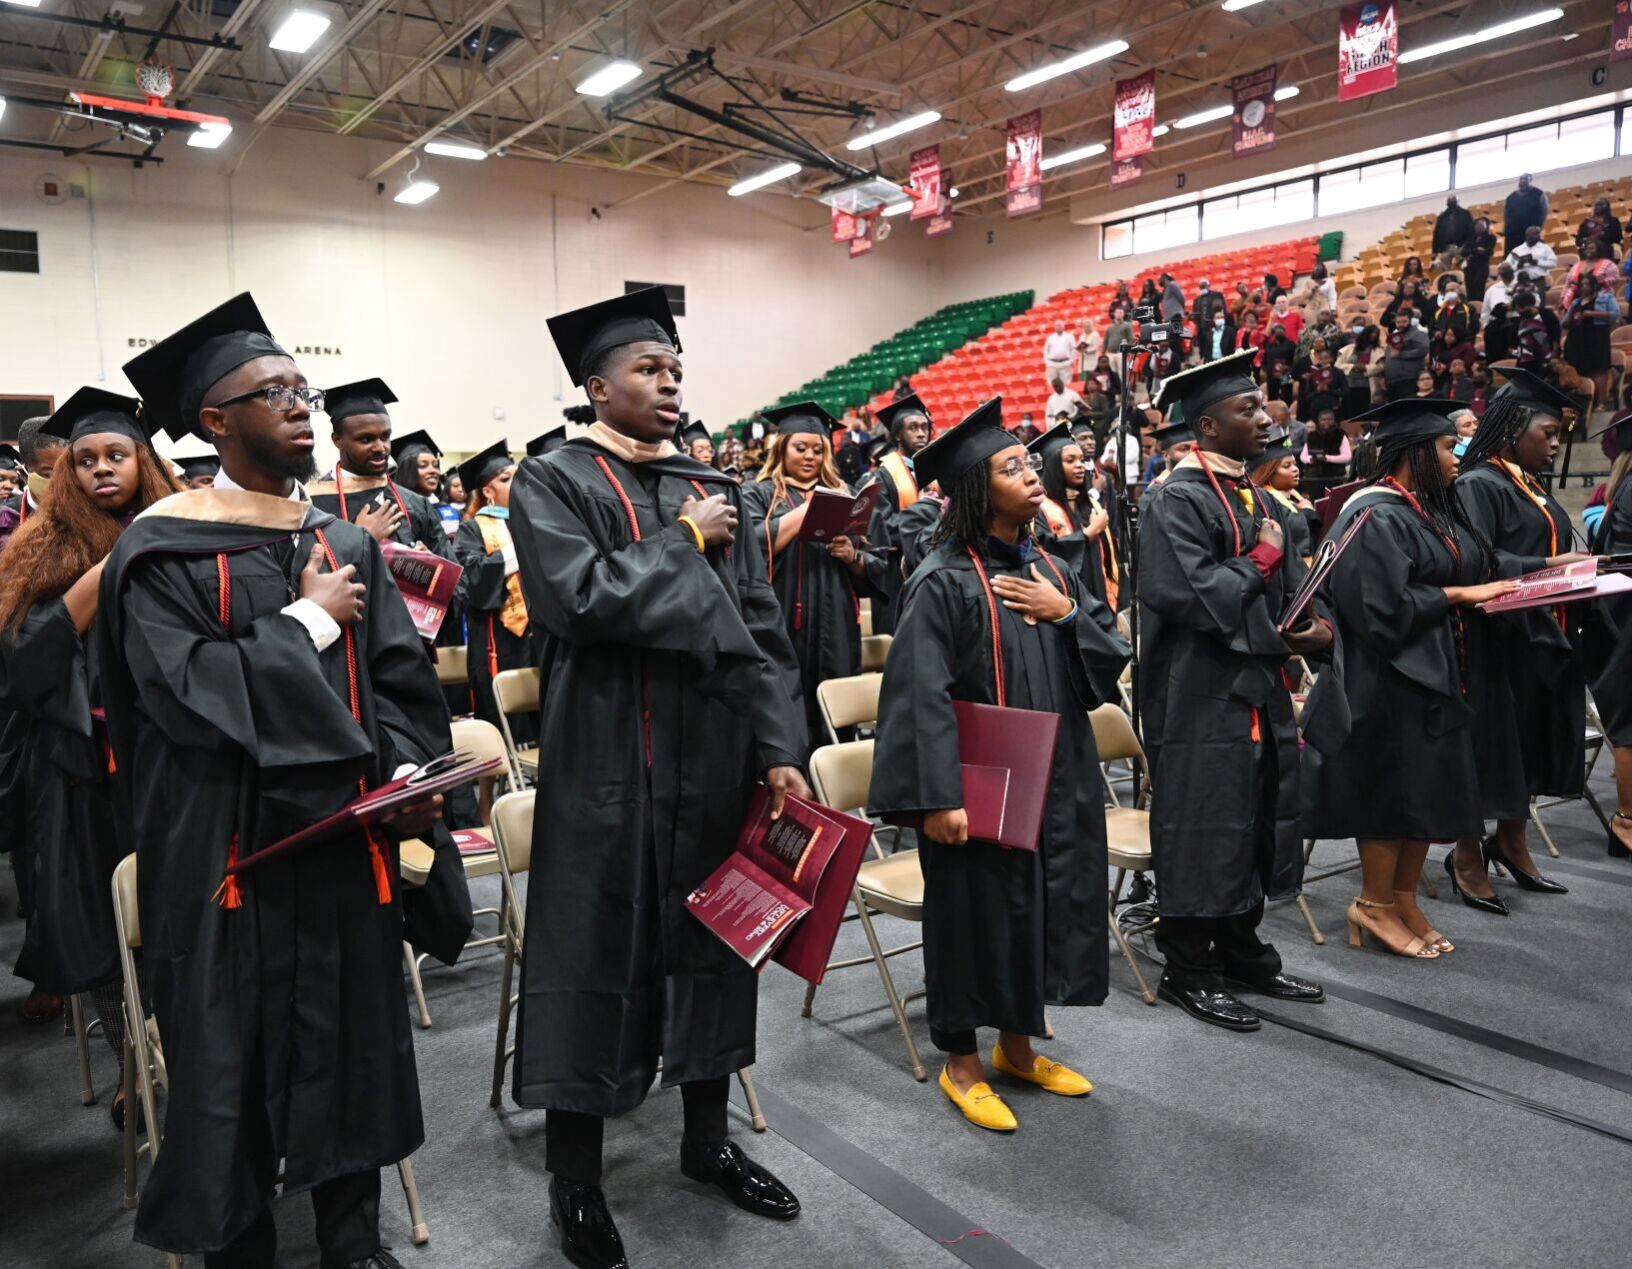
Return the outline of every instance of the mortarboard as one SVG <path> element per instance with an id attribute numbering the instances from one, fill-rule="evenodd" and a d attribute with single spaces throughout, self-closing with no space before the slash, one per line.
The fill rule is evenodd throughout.
<path id="1" fill-rule="evenodd" d="M 898 423 L 904 423 L 905 419 L 912 416 L 922 416 L 926 421 L 930 419 L 929 411 L 917 394 L 913 392 L 902 398 L 892 402 L 876 411 L 875 417 L 885 428 L 888 432 L 894 432 Z"/>
<path id="2" fill-rule="evenodd" d="M 868 438 L 860 442 L 864 460 L 876 466 L 895 443 L 893 437 L 887 433 L 883 435 Z M 911 464 L 913 460 L 907 459 L 903 455 L 903 460 Z"/>
<path id="3" fill-rule="evenodd" d="M 467 497 L 471 496 L 495 476 L 514 463 L 506 439 L 501 439 L 458 465 L 457 470 Z"/>
<path id="4" fill-rule="evenodd" d="M 1579 409 L 1578 403 L 1567 394 L 1530 371 L 1519 368 L 1498 365 L 1490 367 L 1494 372 L 1503 376 L 1508 380 L 1490 399 L 1491 404 L 1501 401 L 1513 401 L 1545 410 L 1562 418 L 1562 411 Z"/>
<path id="5" fill-rule="evenodd" d="M 574 385 L 583 387 L 591 369 L 605 353 L 617 347 L 637 342 L 651 341 L 667 345 L 677 352 L 681 351 L 681 344 L 666 292 L 660 285 L 643 289 L 547 319 L 547 326 Z"/>
<path id="6" fill-rule="evenodd" d="M 946 491 L 964 474 L 993 455 L 1018 444 L 1014 436 L 1002 426 L 1002 396 L 996 396 L 985 402 L 957 424 L 930 442 L 914 456 L 914 472 L 921 486 L 937 482 Z"/>
<path id="7" fill-rule="evenodd" d="M 699 440 L 709 440 L 712 444 L 712 436 L 705 424 L 700 421 L 693 421 L 679 430 L 679 442 L 682 448 L 689 450 L 690 445 Z"/>
<path id="8" fill-rule="evenodd" d="M 411 451 L 426 450 L 439 458 L 443 455 L 440 448 L 427 431 L 419 430 L 400 437 L 393 437 L 390 446 L 392 457 L 400 465 L 404 464 L 406 455 Z M 333 415 L 332 402 L 327 402 L 331 407 L 328 412 Z"/>
<path id="9" fill-rule="evenodd" d="M 547 431 L 527 443 L 526 452 L 528 457 L 540 457 L 551 452 L 565 444 L 568 438 L 567 427 L 563 424 Z"/>
<path id="10" fill-rule="evenodd" d="M 1189 425 L 1183 422 L 1174 422 L 1155 430 L 1152 434 L 1160 449 L 1164 452 L 1180 444 L 1194 444 L 1195 436 Z"/>
<path id="11" fill-rule="evenodd" d="M 21 469 L 22 465 L 20 453 L 14 446 L 8 443 L 0 443 L 0 467 L 4 467 L 16 469 Z"/>
<path id="12" fill-rule="evenodd" d="M 1272 433 L 1262 454 L 1251 462 L 1254 469 L 1267 464 L 1277 463 L 1286 458 L 1295 456 L 1289 431 L 1278 430 Z"/>
<path id="13" fill-rule="evenodd" d="M 1027 444 L 1028 451 L 1038 454 L 1045 460 L 1069 445 L 1076 445 L 1077 441 L 1069 423 L 1059 423 L 1050 428 Z"/>
<path id="14" fill-rule="evenodd" d="M 335 426 L 348 417 L 361 414 L 387 414 L 387 406 L 399 400 L 380 378 L 371 378 L 325 390 L 325 412 Z"/>
<path id="15" fill-rule="evenodd" d="M 1456 435 L 1456 429 L 1449 416 L 1464 409 L 1463 403 L 1451 399 L 1429 398 L 1404 398 L 1377 406 L 1356 416 L 1357 420 L 1375 425 L 1372 436 L 1378 447 L 1378 456 L 1385 472 L 1402 452 L 1414 445 L 1440 437 Z"/>
<path id="16" fill-rule="evenodd" d="M 1597 432 L 1591 434 L 1587 439 L 1599 439 L 1601 447 L 1606 457 L 1612 462 L 1623 452 L 1632 448 L 1632 410 L 1617 416 Z"/>
<path id="17" fill-rule="evenodd" d="M 1214 360 L 1171 376 L 1164 381 L 1153 404 L 1157 410 L 1165 412 L 1176 402 L 1182 410 L 1182 418 L 1193 425 L 1209 407 L 1226 398 L 1247 392 L 1256 392 L 1259 386 L 1251 379 L 1251 364 L 1258 350 L 1249 349 Z"/>
<path id="18" fill-rule="evenodd" d="M 143 414 L 141 400 L 86 386 L 77 391 L 39 427 L 42 434 L 54 436 L 67 443 L 87 435 L 110 432 L 124 435 L 135 441 L 146 443 L 150 441 L 149 422 Z"/>
<path id="19" fill-rule="evenodd" d="M 805 401 L 763 411 L 763 417 L 779 434 L 814 434 L 830 439 L 841 424 L 815 401 Z"/>
<path id="20" fill-rule="evenodd" d="M 192 479 L 207 475 L 212 477 L 219 472 L 221 465 L 219 457 L 212 453 L 207 455 L 188 455 L 172 460 L 180 469 L 184 479 Z"/>
<path id="21" fill-rule="evenodd" d="M 198 432 L 198 414 L 211 388 L 238 367 L 261 356 L 289 356 L 270 333 L 250 293 L 246 291 L 215 308 L 124 364 L 123 370 L 141 396 L 155 433 L 160 427 L 175 440 Z"/>

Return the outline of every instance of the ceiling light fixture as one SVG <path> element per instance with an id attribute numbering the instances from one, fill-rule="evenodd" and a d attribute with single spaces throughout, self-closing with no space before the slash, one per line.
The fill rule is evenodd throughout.
<path id="1" fill-rule="evenodd" d="M 847 148 L 852 151 L 863 150 L 938 121 L 943 117 L 939 111 L 927 110 L 882 128 L 866 132 L 850 140 L 847 144 Z"/>
<path id="2" fill-rule="evenodd" d="M 195 131 L 189 135 L 187 143 L 189 147 L 213 150 L 219 148 L 231 134 L 233 130 L 231 123 L 204 123 Z"/>
<path id="3" fill-rule="evenodd" d="M 439 192 L 439 184 L 426 180 L 415 180 L 408 183 L 394 198 L 395 202 L 407 205 L 419 205 Z"/>
<path id="4" fill-rule="evenodd" d="M 1155 126 L 1152 132 L 1153 138 L 1164 136 L 1171 131 L 1171 125 L 1164 123 Z"/>
<path id="5" fill-rule="evenodd" d="M 476 161 L 483 160 L 488 157 L 486 150 L 478 146 L 463 143 L 433 140 L 424 145 L 425 152 L 437 156 Z"/>
<path id="6" fill-rule="evenodd" d="M 911 211 L 915 205 L 912 199 L 902 202 L 896 203 L 885 207 L 881 214 L 886 217 L 894 217 Z"/>
<path id="7" fill-rule="evenodd" d="M 1041 161 L 1040 166 L 1044 171 L 1104 153 L 1108 147 L 1103 143 L 1093 143 L 1055 155 L 1045 156 Z"/>
<path id="8" fill-rule="evenodd" d="M 1089 49 L 1056 63 L 1033 70 L 1008 81 L 1005 85 L 1006 91 L 1017 92 L 1096 63 L 1118 56 L 1129 50 L 1128 41 L 1117 39 Z"/>
<path id="9" fill-rule="evenodd" d="M 1245 9 L 1261 2 L 1261 0 L 1224 0 L 1222 7 L 1224 11 L 1233 12 Z"/>
<path id="10" fill-rule="evenodd" d="M 948 197 L 950 198 L 955 199 L 960 196 L 960 191 L 958 187 L 954 186 L 949 190 Z"/>
<path id="11" fill-rule="evenodd" d="M 2 96 L 0 96 L 0 118 L 3 118 L 6 106 L 6 99 Z"/>
<path id="12" fill-rule="evenodd" d="M 304 55 L 331 25 L 331 17 L 315 10 L 297 8 L 288 13 L 269 41 L 269 47 L 274 50 Z"/>
<path id="13" fill-rule="evenodd" d="M 14 5 L 18 7 L 26 7 L 37 8 L 41 7 L 42 0 L 0 0 L 0 3 L 5 3 Z"/>
<path id="14" fill-rule="evenodd" d="M 1233 105 L 1222 105 L 1217 107 L 1206 109 L 1174 121 L 1172 126 L 1181 129 L 1187 129 L 1230 117 L 1233 112 Z"/>
<path id="15" fill-rule="evenodd" d="M 1563 9 L 1555 7 L 1488 27 L 1471 33 L 1416 48 L 1403 49 L 1398 56 L 1399 63 L 1404 64 L 1422 60 L 1500 38 L 1557 20 L 1563 16 Z"/>
<path id="16" fill-rule="evenodd" d="M 607 64 L 574 86 L 575 91 L 582 95 L 600 97 L 611 93 L 640 77 L 642 69 L 637 63 L 620 59 Z"/>
<path id="17" fill-rule="evenodd" d="M 793 176 L 802 170 L 801 165 L 790 162 L 772 168 L 734 184 L 727 191 L 729 196 L 739 197 Z"/>
<path id="18" fill-rule="evenodd" d="M 1277 89 L 1274 95 L 1275 100 L 1279 101 L 1294 98 L 1300 95 L 1301 89 L 1296 85 L 1286 85 Z"/>

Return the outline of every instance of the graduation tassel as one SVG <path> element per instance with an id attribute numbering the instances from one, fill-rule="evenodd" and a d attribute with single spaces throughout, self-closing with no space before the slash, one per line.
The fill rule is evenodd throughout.
<path id="1" fill-rule="evenodd" d="M 235 832 L 230 841 L 227 863 L 228 870 L 220 886 L 212 897 L 212 902 L 218 902 L 224 908 L 230 910 L 241 908 L 243 904 L 242 890 L 236 874 L 231 871 L 237 864 L 239 837 Z"/>
<path id="2" fill-rule="evenodd" d="M 371 828 L 366 828 L 365 833 L 370 852 L 372 869 L 376 888 L 377 898 L 380 905 L 389 905 L 392 897 L 390 874 L 385 855 L 376 836 Z"/>

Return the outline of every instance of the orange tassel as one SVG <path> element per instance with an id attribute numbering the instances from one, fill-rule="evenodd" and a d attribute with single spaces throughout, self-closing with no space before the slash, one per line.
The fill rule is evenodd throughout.
<path id="1" fill-rule="evenodd" d="M 229 871 L 226 875 L 212 898 L 212 902 L 219 902 L 221 906 L 229 910 L 241 908 L 243 904 L 243 897 L 241 887 L 235 874 Z M 227 864 L 229 870 L 237 863 L 239 837 L 235 833 L 230 842 Z"/>
<path id="2" fill-rule="evenodd" d="M 392 899 L 390 876 L 384 854 L 372 830 L 366 830 L 377 894 L 378 904 L 389 905 Z"/>
<path id="3" fill-rule="evenodd" d="M 1255 744 L 1261 742 L 1261 733 L 1259 711 L 1255 707 L 1251 709 L 1251 722 L 1250 739 Z"/>

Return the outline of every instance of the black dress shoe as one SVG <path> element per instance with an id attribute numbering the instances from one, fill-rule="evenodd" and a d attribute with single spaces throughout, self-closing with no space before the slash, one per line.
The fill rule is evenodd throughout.
<path id="1" fill-rule="evenodd" d="M 369 1257 L 351 1261 L 339 1261 L 325 1256 L 321 1260 L 321 1269 L 405 1269 L 399 1261 L 382 1248 Z"/>
<path id="2" fill-rule="evenodd" d="M 568 1260 L 580 1269 L 629 1269 L 622 1243 L 600 1187 L 578 1183 L 552 1176 L 549 1189 L 551 1222 L 560 1229 L 562 1251 Z"/>
<path id="3" fill-rule="evenodd" d="M 1444 866 L 1453 889 L 1463 903 L 1474 909 L 1504 916 L 1509 915 L 1509 909 L 1499 897 L 1494 896 L 1487 898 L 1472 895 L 1462 889 L 1458 881 L 1454 866 L 1452 853 L 1448 853 L 1444 858 Z"/>
<path id="4" fill-rule="evenodd" d="M 1541 893 L 1568 894 L 1568 888 L 1537 873 L 1527 872 L 1517 867 L 1509 858 L 1495 837 L 1484 840 L 1483 853 L 1487 866 L 1493 862 L 1506 869 L 1516 883 L 1524 890 Z"/>
<path id="5" fill-rule="evenodd" d="M 1319 984 L 1307 979 L 1284 973 L 1277 973 L 1269 977 L 1251 980 L 1225 977 L 1225 981 L 1232 986 L 1287 1001 L 1306 1003 L 1322 1003 L 1325 999 L 1325 992 Z"/>
<path id="6" fill-rule="evenodd" d="M 688 1178 L 714 1186 L 739 1207 L 754 1214 L 778 1220 L 791 1220 L 800 1214 L 800 1203 L 790 1190 L 765 1168 L 753 1162 L 735 1142 L 729 1140 L 713 1145 L 697 1145 L 683 1137 L 681 1149 L 681 1170 Z"/>
<path id="7" fill-rule="evenodd" d="M 1201 1021 L 1226 1029 L 1243 1032 L 1257 1031 L 1262 1027 L 1261 1019 L 1251 1008 L 1221 988 L 1182 985 L 1172 981 L 1164 974 L 1158 985 L 1157 995 Z"/>

